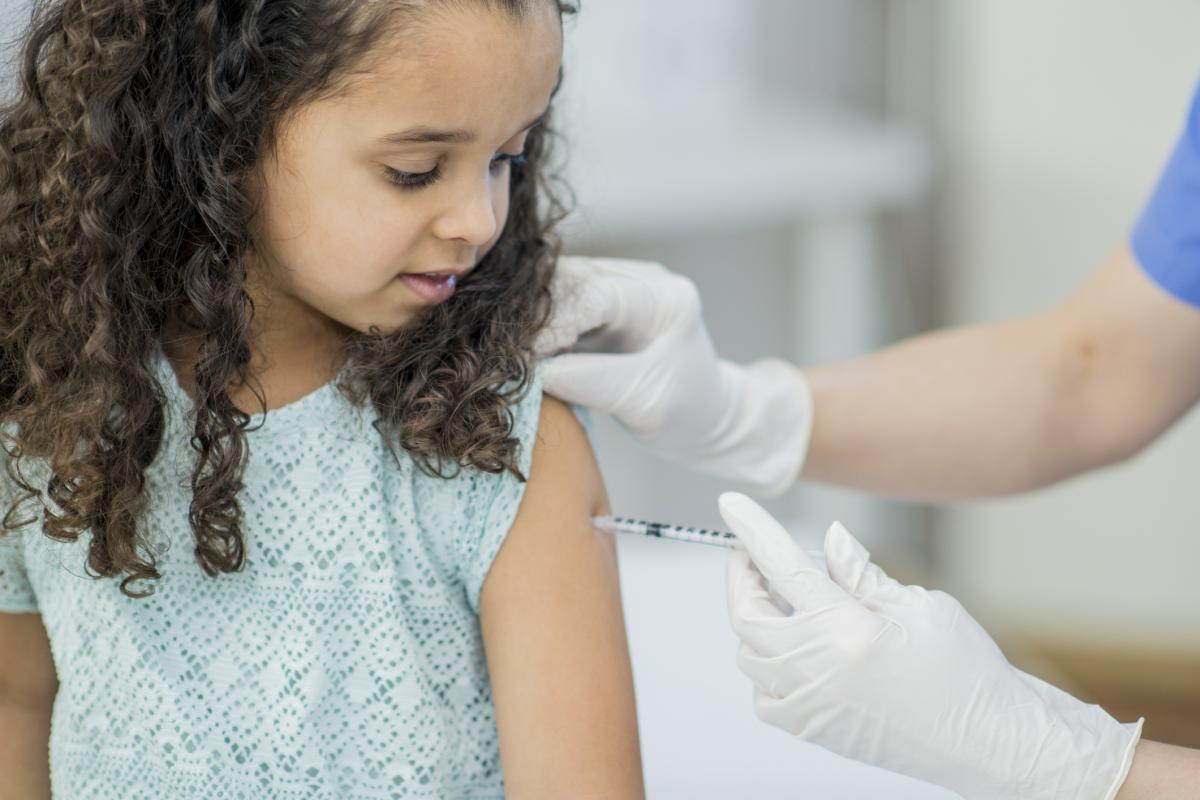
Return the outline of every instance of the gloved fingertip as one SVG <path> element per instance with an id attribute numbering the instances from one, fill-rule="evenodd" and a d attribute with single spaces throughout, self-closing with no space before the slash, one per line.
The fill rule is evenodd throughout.
<path id="1" fill-rule="evenodd" d="M 542 382 L 544 391 L 568 403 L 587 406 L 603 413 L 610 412 L 613 400 L 611 391 L 606 390 L 603 376 L 607 374 L 605 368 L 611 361 L 608 357 L 589 354 L 565 353 L 544 360 L 542 366 Z M 610 378 L 606 385 L 612 385 Z"/>
<path id="2" fill-rule="evenodd" d="M 835 521 L 827 530 L 824 543 L 827 570 L 831 578 L 845 591 L 856 594 L 864 570 L 869 562 L 870 554 L 850 533 L 840 521 Z"/>
<path id="3" fill-rule="evenodd" d="M 569 404 L 580 404 L 580 394 L 575 386 L 568 380 L 547 368 L 543 374 L 543 391 Z"/>
<path id="4" fill-rule="evenodd" d="M 790 536 L 778 521 L 750 497 L 739 492 L 725 492 L 718 496 L 719 511 L 726 523 L 730 525 L 741 542 L 747 545 L 753 555 L 753 543 L 758 537 L 756 533 L 768 538 L 780 535 L 790 540 Z"/>
<path id="5" fill-rule="evenodd" d="M 869 560 L 870 553 L 848 530 L 840 521 L 834 521 L 827 530 L 825 538 L 825 552 L 827 557 L 835 554 L 843 557 L 850 556 L 857 559 Z"/>
<path id="6" fill-rule="evenodd" d="M 718 497 L 718 506 L 723 518 L 727 511 L 735 513 L 742 502 L 741 498 L 746 496 L 738 492 L 729 491 L 720 494 Z"/>
<path id="7" fill-rule="evenodd" d="M 738 492 L 724 492 L 718 498 L 719 511 L 722 517 L 745 547 L 753 561 L 768 579 L 777 573 L 785 573 L 801 568 L 814 566 L 803 551 L 798 548 L 791 536 L 775 518 L 750 497 Z"/>

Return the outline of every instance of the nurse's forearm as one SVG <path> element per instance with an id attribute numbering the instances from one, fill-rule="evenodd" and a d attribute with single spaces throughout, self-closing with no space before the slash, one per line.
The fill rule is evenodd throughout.
<path id="1" fill-rule="evenodd" d="M 1146 740 L 1142 740 L 1137 747 L 1134 759 L 1127 778 L 1117 795 L 1116 800 L 1194 800 L 1198 795 L 1200 784 L 1200 751 Z"/>
<path id="2" fill-rule="evenodd" d="M 934 332 L 857 360 L 805 370 L 814 388 L 814 426 L 803 478 L 860 487 L 880 494 L 913 499 L 945 500 L 1012 493 L 1041 487 L 1091 469 L 1121 461 L 1144 449 L 1200 400 L 1200 316 L 1195 308 L 1168 295 L 1146 276 L 1123 243 L 1075 293 L 1055 308 L 1023 320 Z"/>
<path id="3" fill-rule="evenodd" d="M 1024 320 L 944 330 L 917 337 L 860 359 L 803 369 L 811 382 L 814 400 L 813 431 L 802 479 L 857 487 L 886 496 L 935 501 L 1013 493 L 1043 486 L 1106 462 L 1113 455 L 1103 436 L 1082 433 L 1077 419 L 1088 405 L 1081 398 L 1092 379 L 1086 354 L 1068 343 L 1057 318 L 1049 314 Z"/>

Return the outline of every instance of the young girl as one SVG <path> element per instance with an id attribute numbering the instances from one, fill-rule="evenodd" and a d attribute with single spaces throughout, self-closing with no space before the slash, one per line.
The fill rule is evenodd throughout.
<path id="1" fill-rule="evenodd" d="M 0 118 L 0 417 L 3 424 L 5 533 L 0 542 L 0 798 L 88 798 L 640 798 L 639 743 L 612 544 L 589 524 L 608 504 L 585 434 L 567 407 L 544 396 L 530 345 L 548 315 L 548 283 L 558 251 L 548 232 L 560 211 L 543 190 L 547 111 L 559 81 L 563 11 L 557 0 L 57 0 L 41 3 L 25 42 L 18 94 Z"/>

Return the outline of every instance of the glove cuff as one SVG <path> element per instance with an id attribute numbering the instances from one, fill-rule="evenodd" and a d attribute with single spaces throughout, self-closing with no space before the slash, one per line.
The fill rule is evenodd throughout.
<path id="1" fill-rule="evenodd" d="M 1140 739 L 1145 718 L 1141 717 L 1136 723 L 1127 723 L 1120 726 L 1130 734 L 1130 738 L 1125 750 L 1124 757 L 1119 765 L 1119 769 L 1102 800 L 1115 800 L 1128 775 L 1134 759 L 1137 745 Z"/>
<path id="2" fill-rule="evenodd" d="M 1122 724 L 1097 705 L 1087 703 L 1050 683 L 1008 665 L 1016 681 L 992 680 L 992 689 L 1000 703 L 989 712 L 989 723 L 963 752 L 968 758 L 927 763 L 928 769 L 910 774 L 932 783 L 950 788 L 967 798 L 993 798 L 997 800 L 1113 800 L 1127 777 L 1144 722 Z"/>
<path id="3" fill-rule="evenodd" d="M 745 366 L 720 361 L 721 383 L 734 392 L 735 401 L 729 404 L 728 414 L 704 449 L 704 455 L 692 463 L 693 467 L 703 472 L 746 483 L 750 493 L 763 497 L 776 497 L 795 484 L 803 467 L 812 431 L 812 392 L 808 380 L 796 366 L 782 359 L 764 358 Z"/>
<path id="4" fill-rule="evenodd" d="M 1133 724 L 1122 724 L 1098 705 L 1086 703 L 1053 685 L 1013 668 L 1016 673 L 1039 695 L 1043 703 L 1045 730 L 1039 741 L 1036 756 L 1026 772 L 1026 780 L 1005 797 L 1040 800 L 1114 800 L 1131 767 L 1137 743 L 1140 739 L 1144 718 Z"/>

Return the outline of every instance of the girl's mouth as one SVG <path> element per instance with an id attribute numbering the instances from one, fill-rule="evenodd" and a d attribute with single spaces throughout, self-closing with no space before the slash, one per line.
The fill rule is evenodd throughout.
<path id="1" fill-rule="evenodd" d="M 397 277 L 415 294 L 426 302 L 433 304 L 439 304 L 450 298 L 454 293 L 458 279 L 458 275 L 453 273 L 404 273 Z"/>

